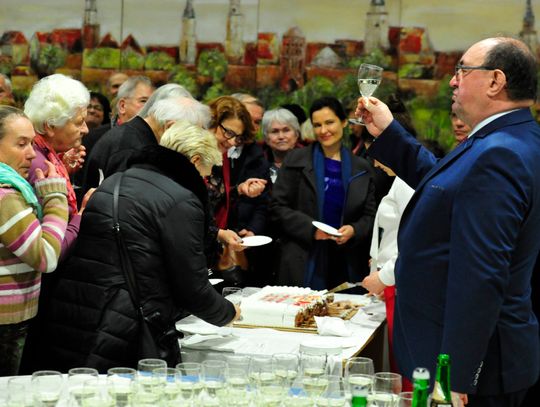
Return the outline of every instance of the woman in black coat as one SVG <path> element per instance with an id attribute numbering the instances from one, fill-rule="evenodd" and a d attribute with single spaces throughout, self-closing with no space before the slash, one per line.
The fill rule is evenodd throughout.
<path id="1" fill-rule="evenodd" d="M 274 188 L 270 207 L 271 219 L 278 231 L 281 246 L 278 273 L 278 284 L 298 286 L 308 286 L 314 289 L 330 288 L 346 281 L 360 281 L 368 272 L 368 251 L 376 207 L 373 182 L 370 176 L 369 164 L 364 159 L 354 156 L 342 145 L 343 131 L 347 124 L 347 116 L 340 102 L 336 98 L 326 97 L 315 101 L 309 111 L 317 141 L 307 148 L 291 150 L 287 155 Z M 316 220 L 337 228 L 341 236 L 336 237 L 319 230 L 311 223 Z"/>
<path id="2" fill-rule="evenodd" d="M 84 213 L 79 236 L 73 255 L 60 273 L 47 316 L 49 344 L 46 352 L 48 360 L 47 367 L 63 371 L 79 366 L 93 367 L 102 372 L 113 366 L 135 366 L 140 356 L 138 346 L 141 333 L 137 310 L 130 296 L 120 264 L 119 252 L 112 226 L 113 189 L 121 176 L 119 191 L 119 222 L 139 288 L 142 307 L 156 339 L 168 353 L 167 361 L 171 366 L 180 361 L 178 338 L 174 329 L 174 323 L 187 313 L 191 313 L 213 324 L 222 325 L 230 323 L 239 312 L 233 304 L 221 297 L 208 281 L 208 270 L 204 253 L 204 237 L 208 228 L 207 191 L 202 177 L 209 174 L 213 165 L 221 164 L 221 156 L 212 133 L 182 121 L 175 124 L 160 139 L 161 146 L 149 146 L 131 158 L 126 171 L 107 178 L 95 192 Z"/>

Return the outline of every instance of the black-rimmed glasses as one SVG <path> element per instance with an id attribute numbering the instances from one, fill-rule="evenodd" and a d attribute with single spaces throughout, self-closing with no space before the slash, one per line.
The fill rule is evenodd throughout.
<path id="1" fill-rule="evenodd" d="M 492 67 L 488 66 L 470 66 L 458 64 L 455 67 L 455 75 L 456 77 L 461 75 L 465 72 L 463 71 L 476 70 L 480 70 L 489 71 L 497 69 L 497 68 Z"/>
<path id="2" fill-rule="evenodd" d="M 220 123 L 219 125 L 223 132 L 226 139 L 230 139 L 237 138 L 239 141 L 241 137 L 241 135 L 239 135 L 232 130 L 225 127 Z"/>

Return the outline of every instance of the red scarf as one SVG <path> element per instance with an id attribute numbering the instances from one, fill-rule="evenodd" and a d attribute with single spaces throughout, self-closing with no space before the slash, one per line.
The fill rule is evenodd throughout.
<path id="1" fill-rule="evenodd" d="M 215 217 L 217 226 L 221 229 L 227 229 L 229 207 L 230 197 L 230 162 L 228 158 L 226 153 L 224 153 L 223 156 L 222 173 L 223 171 L 223 181 L 225 188 L 225 193 L 226 195 L 224 204 L 215 210 Z"/>
<path id="2" fill-rule="evenodd" d="M 42 150 L 46 152 L 46 156 L 47 160 L 51 162 L 55 167 L 58 174 L 66 180 L 68 195 L 67 194 L 69 209 L 70 207 L 70 214 L 75 214 L 78 212 L 77 205 L 77 201 L 76 196 L 67 171 L 63 163 L 56 152 L 44 138 L 41 134 L 36 133 L 36 135 L 34 139 L 34 143 Z"/>

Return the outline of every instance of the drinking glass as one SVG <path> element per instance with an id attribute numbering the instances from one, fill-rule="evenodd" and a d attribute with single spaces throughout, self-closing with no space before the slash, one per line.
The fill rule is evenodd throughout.
<path id="1" fill-rule="evenodd" d="M 372 359 L 364 357 L 352 357 L 346 361 L 345 367 L 344 376 L 347 377 L 351 374 L 359 374 L 374 375 L 374 364 Z"/>
<path id="2" fill-rule="evenodd" d="M 152 393 L 160 391 L 158 389 L 153 388 L 158 385 L 157 377 L 153 374 L 155 370 L 161 368 L 166 368 L 167 364 L 164 360 L 151 358 L 147 359 L 142 359 L 138 361 L 137 369 L 136 384 L 136 388 L 138 393 L 144 392 L 148 392 Z"/>
<path id="3" fill-rule="evenodd" d="M 247 370 L 240 368 L 233 368 L 229 367 L 228 371 L 227 382 L 227 388 L 228 398 L 229 404 L 237 406 L 245 404 L 248 405 L 251 399 L 251 395 Z"/>
<path id="4" fill-rule="evenodd" d="M 414 392 L 402 392 L 398 394 L 398 407 L 412 407 L 413 393 Z"/>
<path id="5" fill-rule="evenodd" d="M 114 368 L 110 368 L 107 372 L 107 390 L 114 406 L 119 407 L 126 407 L 131 405 L 134 386 L 134 381 L 137 373 L 135 369 L 122 367 L 116 367 Z"/>
<path id="6" fill-rule="evenodd" d="M 32 374 L 31 383 L 34 393 L 34 401 L 36 406 L 43 407 L 52 407 L 56 406 L 61 396 L 63 388 L 63 377 L 61 372 L 45 370 L 43 371 L 37 371 Z"/>
<path id="7" fill-rule="evenodd" d="M 177 368 L 159 368 L 154 370 L 154 375 L 158 383 L 159 390 L 166 404 L 174 404 L 179 397 L 180 393 L 180 388 L 177 384 Z"/>
<path id="8" fill-rule="evenodd" d="M 320 377 L 326 373 L 327 362 L 327 358 L 326 354 L 320 355 L 313 355 L 305 353 L 300 353 L 300 372 L 302 376 L 307 377 Z"/>
<path id="9" fill-rule="evenodd" d="M 374 375 L 373 390 L 375 392 L 384 392 L 396 394 L 396 395 L 400 393 L 402 389 L 402 378 L 400 374 L 389 372 L 379 372 Z"/>
<path id="10" fill-rule="evenodd" d="M 201 380 L 201 367 L 200 363 L 186 362 L 184 363 L 180 363 L 176 365 L 176 380 L 180 390 L 180 396 L 184 401 L 189 402 L 199 398 L 199 396 L 203 389 L 203 384 Z"/>
<path id="11" fill-rule="evenodd" d="M 247 377 L 249 373 L 249 369 L 251 361 L 251 357 L 248 355 L 235 354 L 231 354 L 226 356 L 225 360 L 230 370 L 231 369 L 240 369 L 244 371 Z"/>
<path id="12" fill-rule="evenodd" d="M 395 407 L 398 398 L 396 394 L 386 392 L 382 392 L 374 391 L 372 393 L 368 394 L 367 399 L 367 407 Z"/>
<path id="13" fill-rule="evenodd" d="M 236 305 L 240 305 L 242 298 L 242 288 L 236 287 L 224 287 L 222 291 L 222 296 L 224 297 L 231 302 Z"/>
<path id="14" fill-rule="evenodd" d="M 82 368 L 73 368 L 68 371 L 68 380 L 67 384 L 69 395 L 69 401 L 70 405 L 75 407 L 82 406 L 85 399 L 91 398 L 92 394 L 89 386 L 85 386 L 85 382 L 92 380 L 97 381 L 99 377 L 99 374 L 97 370 L 92 368 L 80 367 Z"/>
<path id="15" fill-rule="evenodd" d="M 275 376 L 274 371 L 272 367 L 272 357 L 267 355 L 254 355 L 251 359 L 250 367 L 249 372 L 249 376 L 250 382 L 253 388 L 257 388 L 262 383 L 274 380 Z"/>
<path id="16" fill-rule="evenodd" d="M 201 377 L 203 381 L 207 398 L 219 401 L 223 400 L 225 395 L 227 372 L 228 368 L 226 362 L 219 360 L 206 360 L 201 365 Z"/>
<path id="17" fill-rule="evenodd" d="M 316 401 L 316 405 L 319 406 L 344 407 L 348 407 L 348 398 L 346 392 L 344 381 L 343 377 L 332 375 L 327 376 L 328 383 L 326 389 L 317 397 Z"/>
<path id="18" fill-rule="evenodd" d="M 275 375 L 282 378 L 286 384 L 290 387 L 296 378 L 298 370 L 299 363 L 299 359 L 296 354 L 286 353 L 280 353 L 272 355 L 272 362 L 273 370 Z"/>
<path id="19" fill-rule="evenodd" d="M 17 376 L 8 379 L 7 390 L 7 407 L 31 407 L 34 405 L 30 381 L 30 378 L 21 376 Z"/>
<path id="20" fill-rule="evenodd" d="M 375 65 L 369 64 L 361 64 L 359 68 L 357 77 L 358 81 L 358 85 L 361 96 L 365 98 L 366 107 L 369 102 L 369 98 L 375 91 L 379 85 L 382 79 L 383 68 Z M 357 119 L 349 119 L 349 122 L 356 124 L 365 125 L 361 117 Z"/>
<path id="21" fill-rule="evenodd" d="M 373 376 L 365 374 L 357 374 L 353 373 L 348 375 L 346 379 L 347 385 L 353 401 L 356 399 L 363 401 L 357 404 L 363 405 L 367 402 L 367 398 L 368 394 L 372 391 L 373 381 Z"/>

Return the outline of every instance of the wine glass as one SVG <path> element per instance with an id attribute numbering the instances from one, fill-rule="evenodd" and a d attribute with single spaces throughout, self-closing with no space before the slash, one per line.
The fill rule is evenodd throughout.
<path id="1" fill-rule="evenodd" d="M 56 406 L 61 397 L 63 385 L 63 377 L 61 372 L 45 370 L 43 371 L 37 371 L 32 374 L 31 382 L 34 393 L 35 406 L 41 406 L 52 407 Z"/>
<path id="2" fill-rule="evenodd" d="M 8 379 L 7 390 L 7 406 L 12 406 L 31 407 L 35 405 L 32 398 L 32 391 L 29 378 L 24 376 L 16 376 Z M 0 405 L 3 405 L 1 399 L 0 401 Z"/>
<path id="3" fill-rule="evenodd" d="M 85 386 L 85 382 L 91 380 L 98 381 L 99 375 L 98 370 L 91 368 L 81 367 L 79 368 L 73 368 L 68 371 L 68 389 L 70 397 L 70 403 L 74 406 L 82 406 L 85 400 L 90 398 L 94 395 L 90 391 L 90 386 Z"/>
<path id="4" fill-rule="evenodd" d="M 126 407 L 131 405 L 134 382 L 137 373 L 135 369 L 124 367 L 116 367 L 108 369 L 107 374 L 107 388 L 109 395 L 113 401 L 113 405 L 117 407 Z"/>
<path id="5" fill-rule="evenodd" d="M 362 97 L 366 98 L 365 102 L 367 107 L 369 99 L 368 99 L 375 91 L 379 85 L 382 79 L 383 68 L 375 65 L 369 64 L 361 64 L 358 71 L 358 84 L 360 93 Z M 361 117 L 357 119 L 348 119 L 352 124 L 356 124 L 365 125 Z"/>
<path id="6" fill-rule="evenodd" d="M 221 360 L 205 360 L 201 365 L 201 375 L 206 392 L 207 399 L 213 400 L 222 401 L 225 395 L 226 387 L 226 380 L 228 376 L 228 368 L 227 363 Z"/>
<path id="7" fill-rule="evenodd" d="M 203 389 L 203 384 L 201 380 L 201 363 L 187 362 L 176 364 L 177 377 L 175 378 L 180 389 L 180 397 L 189 404 L 193 400 L 198 398 Z"/>
<path id="8" fill-rule="evenodd" d="M 346 361 L 345 368 L 345 372 L 344 376 L 347 378 L 350 374 L 359 374 L 374 375 L 374 364 L 372 358 L 362 357 L 352 357 Z"/>
<path id="9" fill-rule="evenodd" d="M 414 392 L 402 392 L 398 394 L 398 407 L 412 407 L 413 393 Z"/>
<path id="10" fill-rule="evenodd" d="M 396 395 L 400 393 L 402 389 L 402 378 L 400 374 L 389 372 L 379 372 L 374 375 L 373 390 L 375 392 L 383 392 L 396 394 Z"/>
<path id="11" fill-rule="evenodd" d="M 279 353 L 272 356 L 272 362 L 273 370 L 275 375 L 282 378 L 288 385 L 290 387 L 296 378 L 297 376 L 299 362 L 299 358 L 296 354 L 286 353 Z"/>
<path id="12" fill-rule="evenodd" d="M 366 374 L 350 373 L 346 379 L 348 390 L 352 399 L 354 405 L 355 401 L 360 405 L 365 405 L 367 401 L 368 394 L 372 391 L 373 381 L 373 376 Z"/>
<path id="13" fill-rule="evenodd" d="M 318 406 L 346 407 L 349 406 L 346 391 L 346 387 L 344 383 L 344 379 L 342 377 L 334 375 L 328 375 L 327 378 L 328 380 L 328 384 L 325 390 L 319 396 L 316 400 L 317 407 Z"/>

